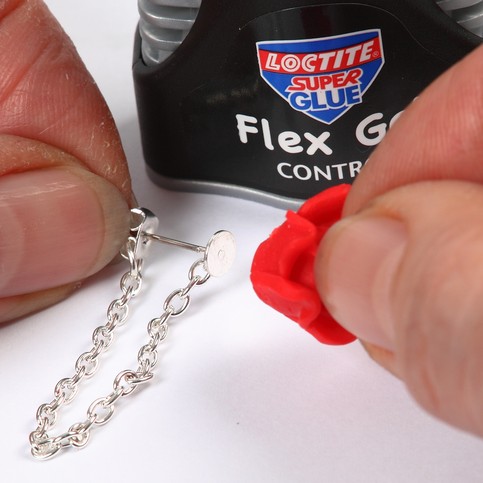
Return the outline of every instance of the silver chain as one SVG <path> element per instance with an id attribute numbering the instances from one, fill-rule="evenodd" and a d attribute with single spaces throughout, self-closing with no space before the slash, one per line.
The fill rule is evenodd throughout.
<path id="1" fill-rule="evenodd" d="M 112 343 L 115 329 L 125 323 L 129 313 L 129 302 L 140 292 L 143 279 L 142 273 L 144 248 L 150 242 L 149 235 L 145 230 L 152 220 L 147 218 L 145 212 L 133 210 L 136 216 L 143 216 L 142 222 L 132 230 L 122 253 L 129 262 L 129 270 L 121 277 L 120 286 L 123 295 L 111 302 L 107 311 L 107 323 L 95 329 L 92 335 L 92 348 L 80 355 L 75 364 L 75 371 L 72 377 L 62 379 L 55 385 L 53 401 L 40 405 L 36 413 L 37 427 L 30 435 L 29 439 L 33 456 L 39 459 L 47 459 L 57 454 L 60 450 L 70 446 L 78 448 L 84 447 L 88 442 L 92 428 L 106 423 L 112 418 L 117 400 L 132 393 L 138 386 L 150 380 L 158 358 L 157 347 L 167 336 L 169 320 L 184 313 L 189 305 L 191 292 L 194 287 L 204 284 L 210 277 L 205 264 L 205 258 L 197 260 L 191 267 L 188 273 L 189 281 L 185 287 L 173 291 L 164 301 L 162 314 L 150 321 L 147 327 L 149 338 L 148 342 L 140 348 L 137 357 L 138 366 L 136 370 L 123 370 L 114 378 L 112 391 L 107 395 L 93 401 L 87 410 L 86 420 L 74 424 L 65 432 L 52 437 L 48 433 L 55 425 L 60 408 L 73 401 L 77 393 L 79 385 L 83 379 L 93 376 L 98 368 L 101 354 L 105 352 Z"/>

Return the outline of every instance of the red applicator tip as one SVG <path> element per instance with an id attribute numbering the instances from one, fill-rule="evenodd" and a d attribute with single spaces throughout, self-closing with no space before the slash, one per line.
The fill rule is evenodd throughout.
<path id="1" fill-rule="evenodd" d="M 328 229 L 341 218 L 342 209 L 351 185 L 343 184 L 324 191 L 306 201 L 296 213 L 289 211 L 286 215 L 286 221 L 272 232 L 268 239 L 261 244 L 255 254 L 251 269 L 251 279 L 255 292 L 261 300 L 297 323 L 322 343 L 334 345 L 342 345 L 353 341 L 357 338 L 341 326 L 333 319 L 321 301 L 315 286 L 314 265 L 317 248 Z"/>

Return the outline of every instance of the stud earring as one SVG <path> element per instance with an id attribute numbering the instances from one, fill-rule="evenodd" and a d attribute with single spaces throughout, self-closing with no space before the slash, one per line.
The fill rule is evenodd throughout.
<path id="1" fill-rule="evenodd" d="M 211 276 L 218 277 L 227 273 L 234 261 L 236 247 L 233 235 L 227 231 L 216 232 L 210 239 L 205 247 L 165 237 L 154 233 L 158 226 L 158 220 L 152 212 L 143 208 L 131 209 L 131 232 L 120 254 L 129 262 L 129 270 L 121 277 L 120 286 L 122 293 L 120 297 L 112 301 L 108 308 L 106 324 L 95 329 L 92 335 L 92 348 L 78 357 L 73 376 L 61 379 L 54 388 L 54 398 L 48 403 L 40 405 L 36 414 L 37 427 L 29 435 L 32 456 L 42 460 L 55 456 L 60 450 L 69 447 L 83 448 L 87 443 L 93 428 L 107 423 L 113 415 L 116 401 L 120 398 L 131 394 L 138 386 L 147 382 L 153 377 L 153 370 L 158 358 L 157 347 L 167 336 L 169 320 L 184 313 L 188 307 L 191 299 L 191 291 L 197 286 L 204 284 Z M 115 329 L 126 322 L 129 312 L 129 303 L 141 290 L 143 279 L 143 267 L 148 247 L 154 241 L 194 251 L 203 256 L 193 263 L 188 272 L 188 282 L 185 287 L 175 290 L 165 299 L 162 314 L 149 322 L 147 328 L 149 340 L 139 351 L 137 357 L 138 369 L 121 371 L 114 379 L 111 393 L 93 401 L 87 410 L 86 420 L 74 424 L 65 432 L 52 437 L 47 433 L 54 427 L 61 407 L 72 402 L 76 395 L 81 381 L 94 375 L 99 366 L 100 355 L 109 348 L 113 340 Z"/>

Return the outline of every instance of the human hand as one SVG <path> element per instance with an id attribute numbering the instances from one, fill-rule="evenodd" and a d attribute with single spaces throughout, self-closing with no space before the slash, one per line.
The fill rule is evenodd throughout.
<path id="1" fill-rule="evenodd" d="M 483 436 L 483 95 L 483 48 L 482 46 L 434 82 L 403 114 L 374 153 L 351 189 L 344 208 L 344 219 L 329 230 L 319 249 L 316 265 L 317 286 L 325 305 L 338 322 L 361 339 L 372 357 L 403 380 L 418 402 L 431 413 L 451 424 Z"/>
<path id="2" fill-rule="evenodd" d="M 115 257 L 128 230 L 129 216 L 128 205 L 132 197 L 128 170 L 118 134 L 108 109 L 98 89 L 77 54 L 73 45 L 41 0 L 5 0 L 0 3 L 0 190 L 0 322 L 13 319 L 52 304 L 65 297 L 85 278 L 99 270 Z"/>

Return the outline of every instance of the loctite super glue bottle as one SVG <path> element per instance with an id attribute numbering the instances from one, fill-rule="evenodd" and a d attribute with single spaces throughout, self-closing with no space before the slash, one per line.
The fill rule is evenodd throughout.
<path id="1" fill-rule="evenodd" d="M 483 41 L 483 0 L 362 0 L 356 3 L 333 0 L 139 0 L 140 21 L 136 38 L 133 69 L 144 153 L 149 174 L 157 183 L 171 188 L 214 192 L 249 198 L 283 206 L 294 205 L 328 187 L 353 181 L 374 149 L 400 114 L 432 80 Z"/>

